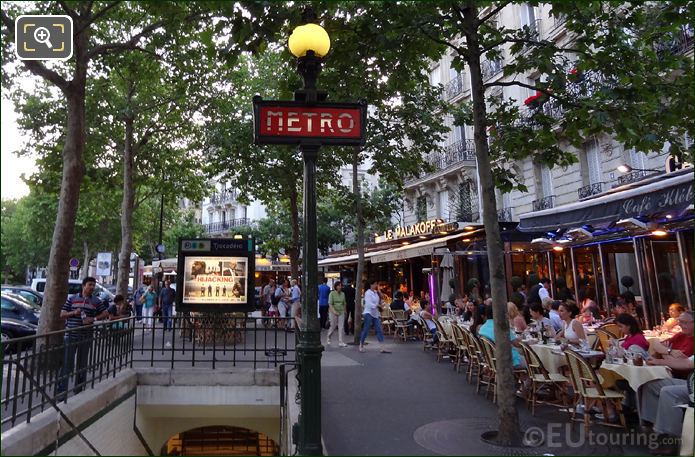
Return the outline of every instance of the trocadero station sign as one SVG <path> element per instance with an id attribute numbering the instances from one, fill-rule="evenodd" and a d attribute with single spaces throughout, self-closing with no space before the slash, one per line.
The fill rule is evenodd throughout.
<path id="1" fill-rule="evenodd" d="M 327 145 L 363 145 L 365 141 L 365 132 L 367 105 L 360 103 L 329 103 L 323 102 L 311 104 L 301 101 L 268 101 L 256 96 L 253 100 L 254 124 L 254 143 L 259 144 L 298 144 L 308 140 Z"/>

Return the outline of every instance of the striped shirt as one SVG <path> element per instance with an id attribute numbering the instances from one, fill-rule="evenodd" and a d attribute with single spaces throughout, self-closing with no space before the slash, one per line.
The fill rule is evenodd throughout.
<path id="1" fill-rule="evenodd" d="M 83 297 L 81 293 L 70 295 L 61 309 L 67 312 L 71 312 L 77 310 L 83 311 L 84 316 L 94 318 L 103 312 L 107 310 L 107 304 L 94 295 L 87 297 Z M 70 316 L 66 321 L 66 329 L 73 329 L 83 326 L 82 316 Z M 72 332 L 71 334 L 79 333 L 81 335 L 89 334 L 89 329 L 82 332 Z"/>

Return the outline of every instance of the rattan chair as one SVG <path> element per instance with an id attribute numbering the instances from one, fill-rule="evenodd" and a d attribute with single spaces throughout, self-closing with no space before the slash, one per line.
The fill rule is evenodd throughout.
<path id="1" fill-rule="evenodd" d="M 422 337 L 423 345 L 423 350 L 431 349 L 435 347 L 434 342 L 434 338 L 427 325 L 422 318 L 418 313 L 413 313 L 412 316 L 419 326 Z"/>
<path id="2" fill-rule="evenodd" d="M 487 337 L 481 336 L 479 340 L 483 355 L 485 360 L 481 372 L 478 377 L 478 386 L 476 391 L 478 392 L 480 384 L 486 384 L 486 398 L 492 388 L 493 394 L 493 403 L 496 403 L 496 360 L 494 343 L 489 339 Z"/>
<path id="3" fill-rule="evenodd" d="M 600 404 L 602 409 L 605 421 L 600 423 L 604 425 L 625 427 L 625 418 L 622 411 L 622 406 L 623 394 L 611 389 L 604 389 L 601 385 L 595 371 L 587 361 L 580 355 L 570 349 L 566 349 L 565 354 L 570 370 L 571 379 L 575 394 L 575 399 L 571 414 L 571 419 L 575 420 L 577 404 L 581 401 L 584 405 L 585 410 L 584 417 L 584 424 L 587 431 L 590 424 L 590 417 L 589 412 L 596 403 Z M 619 416 L 620 424 L 614 424 L 607 422 L 608 416 L 607 404 L 613 404 Z"/>
<path id="4" fill-rule="evenodd" d="M 526 343 L 521 342 L 521 345 L 527 365 L 527 372 L 531 386 L 531 390 L 527 394 L 527 407 L 530 407 L 533 416 L 535 416 L 535 407 L 536 403 L 550 404 L 556 406 L 566 406 L 569 383 L 569 379 L 561 374 L 548 372 L 540 359 L 533 349 Z M 545 387 L 549 388 L 551 392 L 555 394 L 555 398 L 561 398 L 563 403 L 559 404 L 538 400 L 538 393 Z"/>
<path id="5" fill-rule="evenodd" d="M 600 329 L 611 334 L 613 338 L 620 338 L 621 334 L 620 328 L 617 324 L 613 323 L 608 323 L 599 327 L 599 330 Z"/>
<path id="6" fill-rule="evenodd" d="M 407 335 L 409 327 L 407 319 L 405 318 L 405 314 L 403 310 L 390 310 L 390 317 L 393 322 L 394 330 L 393 336 L 395 340 L 397 338 L 400 336 L 403 342 L 407 342 Z"/>
<path id="7" fill-rule="evenodd" d="M 595 329 L 597 340 L 595 346 L 596 350 L 601 350 L 605 355 L 610 347 L 610 340 L 619 338 L 611 332 L 606 330 L 602 327 Z"/>
<path id="8" fill-rule="evenodd" d="M 437 344 L 437 359 L 438 363 L 442 358 L 450 357 L 455 342 L 450 334 L 446 330 L 444 324 L 437 319 L 433 319 L 437 330 L 438 341 Z"/>
<path id="9" fill-rule="evenodd" d="M 468 361 L 467 378 L 469 385 L 472 381 L 473 376 L 479 376 L 481 369 L 481 361 L 482 357 L 481 352 L 477 338 L 469 329 L 464 328 L 460 328 L 463 334 L 467 348 L 469 363 Z"/>
<path id="10" fill-rule="evenodd" d="M 454 342 L 454 369 L 459 373 L 462 364 L 471 361 L 468 352 L 468 345 L 462 329 L 456 323 L 452 323 L 451 326 Z"/>

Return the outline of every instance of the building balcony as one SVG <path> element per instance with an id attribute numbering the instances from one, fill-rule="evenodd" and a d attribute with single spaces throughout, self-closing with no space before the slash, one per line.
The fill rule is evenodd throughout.
<path id="1" fill-rule="evenodd" d="M 206 233 L 211 234 L 222 233 L 237 227 L 247 226 L 251 226 L 251 219 L 247 218 L 241 218 L 237 219 L 232 219 L 227 221 L 221 222 L 216 222 L 204 225 Z"/>
<path id="2" fill-rule="evenodd" d="M 461 94 L 468 89 L 465 83 L 464 79 L 461 74 L 458 74 L 455 79 L 451 80 L 445 85 L 443 94 L 446 101 L 450 100 Z"/>
<path id="3" fill-rule="evenodd" d="M 220 205 L 226 203 L 231 203 L 236 201 L 237 194 L 235 189 L 232 189 L 219 192 L 215 192 L 210 198 L 210 204 Z"/>
<path id="4" fill-rule="evenodd" d="M 534 201 L 532 203 L 533 211 L 540 211 L 553 208 L 554 206 L 554 202 L 555 196 L 551 195 Z"/>
<path id="5" fill-rule="evenodd" d="M 656 43 L 655 48 L 657 54 L 661 55 L 667 51 L 675 55 L 684 54 L 693 48 L 694 30 L 690 24 L 682 27 L 670 40 L 660 43 Z"/>
<path id="6" fill-rule="evenodd" d="M 502 72 L 504 65 L 503 60 L 490 60 L 484 59 L 481 63 L 481 70 L 483 81 L 485 81 L 491 78 L 497 74 Z"/>
<path id="7" fill-rule="evenodd" d="M 511 222 L 513 221 L 512 212 L 512 208 L 503 208 L 497 210 L 498 220 L 500 222 Z"/>
<path id="8" fill-rule="evenodd" d="M 475 145 L 473 140 L 461 140 L 450 145 L 441 153 L 432 154 L 428 159 L 429 163 L 434 166 L 437 171 L 445 169 L 455 164 L 465 161 L 475 161 Z"/>
<path id="9" fill-rule="evenodd" d="M 644 170 L 637 170 L 628 173 L 624 175 L 618 177 L 617 184 L 613 187 L 618 187 L 640 181 L 648 177 L 651 177 L 661 172 L 648 171 Z"/>
<path id="10" fill-rule="evenodd" d="M 578 189 L 578 196 L 579 200 L 585 199 L 591 196 L 599 194 L 603 192 L 603 185 L 602 181 L 597 183 L 593 183 L 582 187 Z"/>

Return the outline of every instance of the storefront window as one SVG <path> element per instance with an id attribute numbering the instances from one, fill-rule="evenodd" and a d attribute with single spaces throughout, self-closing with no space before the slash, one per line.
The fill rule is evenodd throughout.
<path id="1" fill-rule="evenodd" d="M 656 274 L 656 296 L 660 311 L 666 313 L 670 304 L 675 303 L 687 304 L 686 293 L 686 280 L 684 276 L 680 257 L 676 241 L 667 240 L 665 241 L 652 241 L 652 250 L 653 254 L 654 270 Z"/>
<path id="2" fill-rule="evenodd" d="M 613 307 L 619 295 L 624 292 L 632 292 L 637 298 L 638 303 L 642 301 L 642 291 L 640 291 L 636 257 L 634 251 L 634 246 L 632 241 L 620 241 L 618 242 L 602 244 L 601 246 L 604 257 L 605 276 L 609 308 Z"/>
<path id="3" fill-rule="evenodd" d="M 575 261 L 576 263 L 577 292 L 578 306 L 581 308 L 584 301 L 588 299 L 595 301 L 603 310 L 607 309 L 607 305 L 604 293 L 604 286 L 601 274 L 601 269 L 598 245 L 592 245 L 574 248 Z"/>

